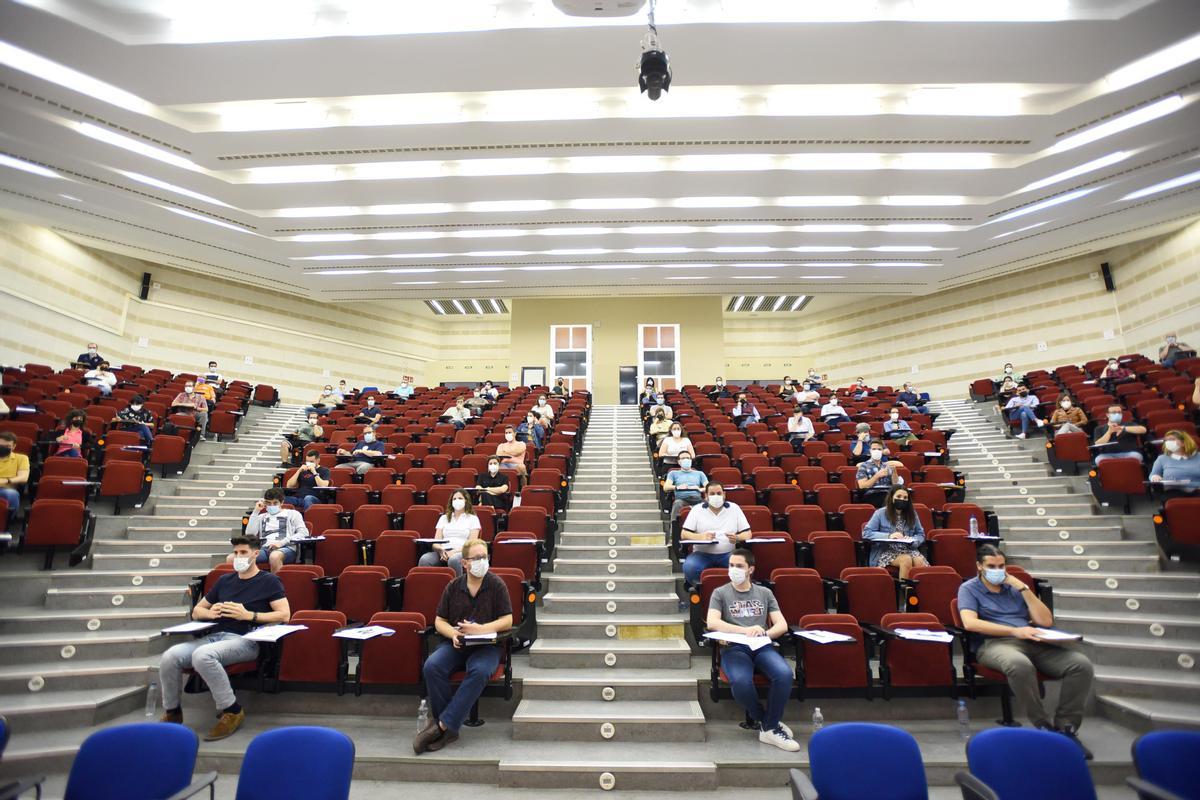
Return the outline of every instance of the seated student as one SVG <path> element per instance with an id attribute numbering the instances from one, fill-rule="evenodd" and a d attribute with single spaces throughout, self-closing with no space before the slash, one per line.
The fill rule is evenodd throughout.
<path id="1" fill-rule="evenodd" d="M 657 395 L 654 378 L 646 378 L 643 391 L 639 396 L 639 406 L 644 409 L 649 406 L 655 403 Z"/>
<path id="2" fill-rule="evenodd" d="M 305 512 L 313 505 L 323 501 L 321 494 L 315 491 L 315 487 L 328 487 L 330 483 L 330 473 L 327 468 L 320 466 L 320 451 L 312 450 L 306 453 L 304 464 L 286 481 L 285 488 L 288 492 L 285 501 Z"/>
<path id="3" fill-rule="evenodd" d="M 796 392 L 796 382 L 787 375 L 785 375 L 781 383 L 778 395 L 783 398 L 789 398 Z"/>
<path id="4" fill-rule="evenodd" d="M 265 490 L 262 500 L 257 501 L 247 523 L 244 535 L 258 539 L 261 546 L 255 561 L 260 565 L 268 565 L 271 573 L 277 573 L 283 565 L 297 562 L 298 547 L 294 540 L 308 537 L 308 531 L 301 513 L 294 509 L 282 509 L 286 497 L 283 490 L 275 487 Z M 234 554 L 226 558 L 227 563 L 233 563 Z"/>
<path id="5" fill-rule="evenodd" d="M 889 461 L 885 455 L 883 443 L 877 439 L 869 444 L 869 459 L 859 464 L 856 473 L 856 484 L 862 492 L 863 500 L 878 508 L 882 507 L 894 482 L 898 485 L 904 480 L 895 473 L 900 462 Z"/>
<path id="6" fill-rule="evenodd" d="M 10 525 L 21 504 L 21 495 L 30 476 L 30 461 L 26 454 L 16 452 L 17 437 L 14 433 L 7 431 L 0 431 L 0 499 L 7 501 L 8 511 L 8 521 Z"/>
<path id="7" fill-rule="evenodd" d="M 1175 332 L 1168 332 L 1165 338 L 1165 344 L 1159 349 L 1158 360 L 1164 367 L 1174 367 L 1175 362 L 1181 359 L 1195 357 L 1196 351 L 1194 347 L 1179 341 Z"/>
<path id="8" fill-rule="evenodd" d="M 670 408 L 654 410 L 650 423 L 648 433 L 654 437 L 656 449 L 661 443 L 663 438 L 667 436 L 672 425 L 672 419 L 666 415 Z"/>
<path id="9" fill-rule="evenodd" d="M 497 446 L 496 456 L 502 459 L 501 468 L 515 470 L 518 474 L 519 478 L 523 481 L 527 473 L 525 460 L 528 446 L 526 441 L 518 440 L 516 430 L 512 425 L 505 427 L 504 432 L 505 441 Z"/>
<path id="10" fill-rule="evenodd" d="M 1156 459 L 1151 470 L 1150 481 L 1156 483 L 1166 483 L 1170 484 L 1164 493 L 1168 499 L 1172 497 L 1196 497 L 1200 491 L 1200 457 L 1195 440 L 1185 430 L 1169 430 L 1163 438 L 1162 452 Z"/>
<path id="11" fill-rule="evenodd" d="M 433 549 L 419 559 L 419 566 L 450 566 L 458 576 L 463 573 L 462 558 L 462 548 L 469 539 L 478 539 L 481 532 L 481 522 L 473 512 L 473 507 L 467 492 L 460 489 L 453 492 L 447 503 L 444 514 L 439 516 L 436 526 L 436 538 L 447 540 L 446 544 L 432 544 Z"/>
<path id="12" fill-rule="evenodd" d="M 852 465 L 857 465 L 870 459 L 870 446 L 873 440 L 870 424 L 865 422 L 856 423 L 854 437 L 851 443 L 849 460 Z M 890 456 L 891 452 L 885 443 L 881 443 L 884 455 Z"/>
<path id="13" fill-rule="evenodd" d="M 486 473 L 477 476 L 475 488 L 479 493 L 479 505 L 507 510 L 509 504 L 506 499 L 506 495 L 510 492 L 509 478 L 500 472 L 500 456 L 491 456 L 488 460 Z"/>
<path id="14" fill-rule="evenodd" d="M 1084 427 L 1089 420 L 1083 409 L 1076 405 L 1070 395 L 1064 392 L 1058 399 L 1057 407 L 1049 419 L 1049 423 L 1057 434 L 1084 432 Z"/>
<path id="15" fill-rule="evenodd" d="M 796 406 L 791 417 L 787 420 L 788 434 L 788 440 L 792 445 L 795 452 L 802 452 L 804 443 L 815 437 L 815 431 L 812 421 L 805 414 L 802 406 Z"/>
<path id="16" fill-rule="evenodd" d="M 201 440 L 207 439 L 206 433 L 208 418 L 208 407 L 207 402 L 203 396 L 196 393 L 194 381 L 187 381 L 182 392 L 176 395 L 171 404 L 172 409 L 180 413 L 188 413 L 192 415 L 196 422 Z"/>
<path id="17" fill-rule="evenodd" d="M 565 382 L 563 378 L 557 378 L 554 385 L 550 390 L 552 394 L 558 397 L 565 397 L 568 393 L 565 386 Z"/>
<path id="18" fill-rule="evenodd" d="M 906 407 L 919 414 L 927 414 L 929 410 L 927 406 L 914 385 L 907 381 L 903 386 L 902 391 L 898 393 L 896 398 L 899 405 Z"/>
<path id="19" fill-rule="evenodd" d="M 815 368 L 809 368 L 806 381 L 812 388 L 817 389 L 823 388 L 825 384 L 825 378 L 818 374 Z"/>
<path id="20" fill-rule="evenodd" d="M 716 376 L 713 388 L 708 394 L 710 401 L 715 402 L 719 399 L 723 398 L 727 398 L 731 395 L 725 385 L 724 379 L 720 376 Z"/>
<path id="21" fill-rule="evenodd" d="M 218 365 L 216 361 L 210 360 L 207 365 L 207 369 L 200 377 L 204 377 L 208 384 L 214 387 L 218 387 L 223 383 L 224 379 L 222 375 L 218 372 Z"/>
<path id="22" fill-rule="evenodd" d="M 76 458 L 81 457 L 84 445 L 86 416 L 85 412 L 79 409 L 74 409 L 64 417 L 64 427 L 55 438 L 55 446 L 51 455 Z"/>
<path id="23" fill-rule="evenodd" d="M 331 385 L 326 385 L 316 400 L 309 406 L 305 409 L 306 413 L 311 414 L 315 412 L 320 414 L 324 414 L 330 411 L 341 402 L 334 391 Z"/>
<path id="24" fill-rule="evenodd" d="M 541 422 L 541 417 L 536 410 L 531 409 L 527 412 L 525 420 L 516 427 L 515 432 L 517 440 L 533 445 L 536 451 L 540 452 L 544 445 L 546 434 L 546 428 Z"/>
<path id="25" fill-rule="evenodd" d="M 743 430 L 750 424 L 759 422 L 761 417 L 755 405 L 747 399 L 747 395 L 743 392 L 738 394 L 736 404 L 732 411 L 732 419 L 739 429 Z"/>
<path id="26" fill-rule="evenodd" d="M 205 741 L 216 741 L 232 735 L 244 723 L 244 711 L 237 702 L 225 666 L 255 660 L 258 654 L 258 644 L 242 636 L 254 628 L 270 624 L 286 623 L 291 615 L 283 585 L 277 577 L 258 568 L 259 547 L 256 539 L 240 535 L 232 538 L 232 561 L 235 572 L 222 575 L 192 610 L 191 619 L 197 621 L 213 621 L 218 624 L 205 635 L 173 646 L 162 655 L 159 670 L 164 711 L 161 722 L 183 724 L 181 701 L 184 669 L 194 669 L 208 687 L 218 713 L 218 721 L 205 737 Z"/>
<path id="27" fill-rule="evenodd" d="M 806 412 L 816 407 L 820 402 L 820 395 L 818 391 L 809 384 L 806 383 L 795 389 L 790 395 L 790 401 L 795 404 L 801 405 Z"/>
<path id="28" fill-rule="evenodd" d="M 98 354 L 98 346 L 94 343 L 88 343 L 86 351 L 78 356 L 74 362 L 90 370 L 98 367 L 102 363 L 106 360 Z"/>
<path id="29" fill-rule="evenodd" d="M 684 506 L 693 506 L 702 501 L 702 491 L 709 481 L 703 472 L 692 468 L 693 461 L 691 455 L 684 452 L 678 460 L 678 468 L 668 472 L 662 488 L 667 492 L 673 492 L 674 496 L 670 517 L 672 523 L 677 519 Z"/>
<path id="30" fill-rule="evenodd" d="M 860 376 L 856 380 L 850 387 L 850 394 L 856 399 L 865 399 L 872 393 L 872 389 L 867 385 L 864 378 Z"/>
<path id="31" fill-rule="evenodd" d="M 130 401 L 128 406 L 116 413 L 115 418 L 122 428 L 137 432 L 143 444 L 148 446 L 152 445 L 154 437 L 154 415 L 144 407 L 145 399 L 142 395 L 135 395 Z"/>
<path id="32" fill-rule="evenodd" d="M 360 440 L 352 445 L 352 449 L 340 448 L 336 451 L 338 455 L 351 456 L 351 460 L 341 464 L 336 465 L 335 469 L 353 469 L 359 474 L 364 474 L 375 465 L 374 457 L 383 455 L 385 450 L 384 443 L 377 440 L 373 428 L 365 427 L 362 432 Z"/>
<path id="33" fill-rule="evenodd" d="M 673 418 L 673 409 L 665 401 L 665 396 L 661 394 L 656 394 L 655 399 L 653 404 L 647 408 L 646 415 L 652 417 L 661 412 L 668 420 Z"/>
<path id="34" fill-rule="evenodd" d="M 407 379 L 402 379 L 400 383 L 392 393 L 398 398 L 405 401 L 412 396 L 414 392 L 414 388 Z"/>
<path id="35" fill-rule="evenodd" d="M 848 423 L 852 421 L 845 411 L 844 407 L 841 406 L 836 394 L 831 393 L 828 402 L 822 406 L 820 413 L 821 419 L 832 428 L 840 426 L 843 423 Z"/>
<path id="36" fill-rule="evenodd" d="M 282 466 L 287 467 L 291 465 L 294 459 L 294 447 L 302 450 L 308 445 L 324 436 L 324 428 L 319 423 L 319 417 L 316 411 L 309 411 L 305 422 L 300 425 L 291 440 L 285 438 L 280 441 L 280 457 Z"/>
<path id="37" fill-rule="evenodd" d="M 913 567 L 927 566 L 928 562 L 918 548 L 925 541 L 925 531 L 913 508 L 908 491 L 904 486 L 895 486 L 889 492 L 884 506 L 875 511 L 862 532 L 862 538 L 873 542 L 868 566 L 886 567 L 894 565 L 898 570 L 900 579 L 906 579 Z M 911 538 L 913 542 L 893 543 L 891 539 Z"/>
<path id="38" fill-rule="evenodd" d="M 791 667 L 776 648 L 769 645 L 754 650 L 742 643 L 722 643 L 720 651 L 721 667 L 729 681 L 734 698 L 743 708 L 759 733 L 759 741 L 789 752 L 798 752 L 800 747 L 791 730 L 782 720 L 792 689 L 794 676 Z M 754 638 L 764 636 L 774 639 L 787 636 L 789 626 L 771 589 L 751 582 L 754 570 L 754 556 L 752 550 L 739 548 L 731 553 L 728 560 L 729 582 L 715 589 L 710 598 L 705 625 L 709 631 L 737 634 Z M 766 709 L 760 702 L 754 680 L 756 670 L 767 678 L 770 685 Z"/>
<path id="39" fill-rule="evenodd" d="M 466 573 L 447 585 L 438 604 L 434 625 L 438 633 L 446 640 L 425 660 L 422 670 L 432 712 L 426 727 L 417 733 L 413 741 L 414 754 L 439 750 L 457 740 L 462 726 L 500 662 L 502 647 L 497 644 L 466 645 L 461 636 L 484 634 L 503 634 L 511 629 L 513 620 L 510 596 L 504 581 L 489 572 L 488 545 L 476 537 L 463 544 L 462 559 L 467 567 Z M 451 684 L 451 675 L 466 672 L 456 691 Z"/>
<path id="40" fill-rule="evenodd" d="M 214 388 L 207 381 L 203 376 L 198 376 L 195 380 L 195 392 L 204 398 L 207 408 L 210 413 L 215 409 L 216 401 L 216 393 Z"/>
<path id="41" fill-rule="evenodd" d="M 889 413 L 889 418 L 883 422 L 883 436 L 891 441 L 896 441 L 902 444 L 919 438 L 913 432 L 908 422 L 901 418 L 899 408 L 893 406 Z"/>
<path id="42" fill-rule="evenodd" d="M 337 403 L 343 403 L 352 392 L 348 388 L 345 379 L 340 379 L 333 395 Z"/>
<path id="43" fill-rule="evenodd" d="M 1004 407 L 1010 421 L 1019 421 L 1021 426 L 1021 432 L 1015 437 L 1021 439 L 1026 438 L 1030 424 L 1035 424 L 1039 429 L 1045 426 L 1045 420 L 1038 417 L 1037 412 L 1039 405 L 1039 399 L 1029 391 L 1028 387 L 1022 385 L 1017 387 L 1017 394 L 1008 400 Z"/>
<path id="44" fill-rule="evenodd" d="M 669 435 L 662 440 L 659 446 L 658 453 L 662 464 L 668 466 L 675 466 L 685 454 L 693 459 L 695 458 L 694 448 L 689 438 L 683 435 L 683 429 L 681 423 L 673 421 L 669 430 Z"/>
<path id="45" fill-rule="evenodd" d="M 1030 587 L 1006 572 L 1006 555 L 994 545 L 984 544 L 977 549 L 978 576 L 964 582 L 958 590 L 957 602 L 964 628 L 972 634 L 970 646 L 980 664 L 1003 673 L 1011 690 L 1036 728 L 1062 733 L 1078 743 L 1077 733 L 1092 683 L 1093 667 L 1088 658 L 1068 644 L 1044 641 L 1038 637 L 1039 628 L 1050 628 L 1054 623 L 1053 614 Z M 1052 718 L 1041 695 L 1037 676 L 1039 672 L 1062 681 L 1058 704 Z M 1092 754 L 1080 743 L 1086 758 Z"/>
<path id="46" fill-rule="evenodd" d="M 1100 374 L 1099 379 L 1099 385 L 1107 391 L 1111 393 L 1115 391 L 1115 387 L 1119 385 L 1135 379 L 1136 377 L 1132 371 L 1121 365 L 1116 358 L 1110 358 Z"/>
<path id="47" fill-rule="evenodd" d="M 442 416 L 448 418 L 450 423 L 458 430 L 462 430 L 472 417 L 472 411 L 466 406 L 465 397 L 457 397 L 454 405 L 448 408 L 443 412 Z"/>
<path id="48" fill-rule="evenodd" d="M 993 383 L 999 386 L 1005 381 L 1011 381 L 1015 383 L 1021 383 L 1021 378 L 1014 371 L 1014 365 L 1010 362 L 1004 364 L 1001 377 L 994 380 Z"/>
<path id="49" fill-rule="evenodd" d="M 355 423 L 368 424 L 373 428 L 381 422 L 383 415 L 382 408 L 377 405 L 376 399 L 373 395 L 367 397 L 364 405 L 359 411 L 354 421 Z"/>
<path id="50" fill-rule="evenodd" d="M 552 421 L 555 415 L 554 407 L 549 403 L 545 394 L 539 394 L 535 409 L 541 418 L 548 424 Z"/>
<path id="51" fill-rule="evenodd" d="M 1097 426 L 1093 433 L 1095 458 L 1097 464 L 1109 459 L 1132 459 L 1141 462 L 1143 458 L 1137 437 L 1148 432 L 1144 426 L 1135 424 L 1129 425 L 1123 424 L 1123 408 L 1115 404 L 1108 407 L 1106 424 Z"/>
<path id="52" fill-rule="evenodd" d="M 708 568 L 724 568 L 728 566 L 730 554 L 738 543 L 750 538 L 750 525 L 742 509 L 735 503 L 725 500 L 723 485 L 710 481 L 705 489 L 705 503 L 693 506 L 683 524 L 681 534 L 682 541 L 696 540 L 711 541 L 711 543 L 693 545 L 682 566 L 686 582 L 693 587 L 699 585 L 701 573 Z"/>
<path id="53" fill-rule="evenodd" d="M 83 377 L 83 381 L 86 385 L 95 387 L 99 389 L 102 395 L 106 396 L 110 395 L 117 382 L 115 374 L 111 372 L 107 361 L 102 361 L 98 366 L 86 372 Z"/>
<path id="54" fill-rule="evenodd" d="M 996 393 L 996 403 L 1002 413 L 1009 400 L 1017 394 L 1019 386 L 1011 376 L 1005 376 L 999 384 Z"/>

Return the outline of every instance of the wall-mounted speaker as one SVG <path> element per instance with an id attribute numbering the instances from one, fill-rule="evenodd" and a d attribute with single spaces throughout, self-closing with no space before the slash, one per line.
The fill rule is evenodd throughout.
<path id="1" fill-rule="evenodd" d="M 1115 286 L 1108 262 L 1103 262 L 1100 266 L 1102 275 L 1106 290 L 1110 292 L 1115 291 Z"/>
<path id="2" fill-rule="evenodd" d="M 147 272 L 143 272 L 140 295 L 140 299 L 144 301 L 149 299 L 149 294 L 151 286 L 151 273 Z"/>

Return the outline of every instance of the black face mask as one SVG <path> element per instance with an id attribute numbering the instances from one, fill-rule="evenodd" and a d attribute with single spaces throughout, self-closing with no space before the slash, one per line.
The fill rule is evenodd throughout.
<path id="1" fill-rule="evenodd" d="M 5 458 L 10 456 L 13 450 L 12 446 L 8 445 L 0 445 L 0 458 Z"/>
<path id="2" fill-rule="evenodd" d="M 910 500 L 900 500 L 898 499 L 893 501 L 893 507 L 897 510 L 901 511 L 906 510 L 910 507 Z"/>

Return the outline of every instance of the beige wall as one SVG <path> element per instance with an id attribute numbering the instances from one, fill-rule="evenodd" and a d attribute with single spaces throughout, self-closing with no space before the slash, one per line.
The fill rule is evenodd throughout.
<path id="1" fill-rule="evenodd" d="M 488 379 L 501 382 L 510 382 L 513 370 L 511 366 L 510 315 L 450 316 L 436 319 L 438 325 L 437 358 L 426 366 L 427 381 L 433 384 L 444 382 L 477 382 Z"/>
<path id="2" fill-rule="evenodd" d="M 1155 358 L 1167 332 L 1175 331 L 1183 342 L 1200 348 L 1200 221 L 1172 235 L 1113 249 L 1107 258 L 1113 271 L 1118 306 L 1125 338 L 1126 352 L 1141 352 Z"/>
<path id="3" fill-rule="evenodd" d="M 550 377 L 550 325 L 592 325 L 592 360 L 593 392 L 597 404 L 616 403 L 619 367 L 638 364 L 637 325 L 642 324 L 680 324 L 680 360 L 681 376 L 684 383 L 701 383 L 710 381 L 722 362 L 723 340 L 721 325 L 721 297 L 664 297 L 658 298 L 520 299 L 512 301 L 511 362 L 514 373 L 527 366 L 545 366 Z"/>

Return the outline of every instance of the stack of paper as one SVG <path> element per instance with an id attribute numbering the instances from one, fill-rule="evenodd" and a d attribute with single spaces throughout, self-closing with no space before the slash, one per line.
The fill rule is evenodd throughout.
<path id="1" fill-rule="evenodd" d="M 332 637 L 354 640 L 366 640 L 382 636 L 385 637 L 395 635 L 395 630 L 384 626 L 374 625 L 365 626 L 353 628 L 344 628 L 334 632 Z"/>
<path id="2" fill-rule="evenodd" d="M 794 629 L 793 634 L 795 635 L 818 644 L 825 644 L 855 641 L 854 637 L 830 631 L 818 630 Z"/>
<path id="3" fill-rule="evenodd" d="M 1045 641 L 1074 641 L 1082 639 L 1082 635 L 1069 633 L 1053 629 L 1047 629 L 1037 628 L 1038 638 Z"/>
<path id="4" fill-rule="evenodd" d="M 438 538 L 417 538 L 415 542 L 434 544 L 448 544 L 450 540 Z"/>
<path id="5" fill-rule="evenodd" d="M 467 642 L 479 642 L 494 641 L 498 638 L 496 632 L 488 632 L 490 633 L 470 634 L 464 634 L 462 638 Z"/>
<path id="6" fill-rule="evenodd" d="M 768 636 L 750 637 L 742 634 L 718 632 L 709 632 L 704 634 L 705 638 L 713 640 L 746 645 L 754 652 L 763 647 L 770 645 L 771 641 Z"/>
<path id="7" fill-rule="evenodd" d="M 901 628 L 890 631 L 900 638 L 917 641 L 938 642 L 944 643 L 954 641 L 954 635 L 944 631 L 934 631 L 923 629 L 908 629 Z"/>
<path id="8" fill-rule="evenodd" d="M 308 626 L 300 625 L 277 624 L 261 627 L 243 635 L 243 638 L 251 641 L 268 642 L 275 642 L 288 635 L 302 630 L 306 630 Z"/>
<path id="9" fill-rule="evenodd" d="M 162 629 L 161 634 L 185 634 L 206 631 L 216 626 L 216 623 L 211 621 L 190 621 Z"/>

